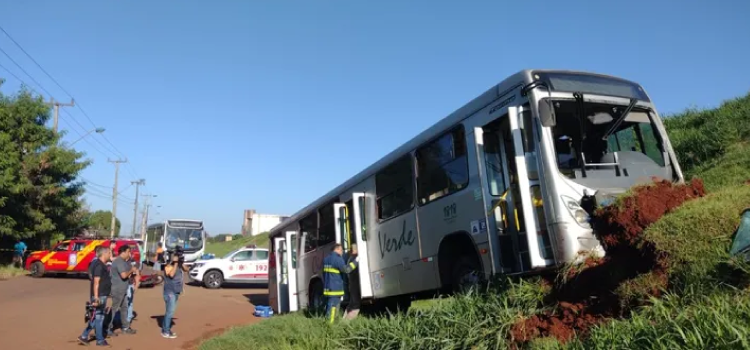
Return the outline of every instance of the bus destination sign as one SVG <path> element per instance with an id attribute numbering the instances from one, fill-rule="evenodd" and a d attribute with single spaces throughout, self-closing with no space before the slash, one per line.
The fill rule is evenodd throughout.
<path id="1" fill-rule="evenodd" d="M 184 228 L 201 229 L 204 227 L 203 226 L 202 222 L 198 221 L 194 221 L 172 220 L 168 220 L 167 223 L 168 226 L 176 228 Z"/>

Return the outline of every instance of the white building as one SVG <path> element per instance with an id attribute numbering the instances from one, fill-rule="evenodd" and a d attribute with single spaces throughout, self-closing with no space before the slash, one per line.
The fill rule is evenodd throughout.
<path id="1" fill-rule="evenodd" d="M 244 215 L 242 229 L 242 234 L 246 236 L 253 236 L 268 231 L 283 221 L 289 218 L 288 216 L 269 214 L 258 214 L 254 209 L 244 210 Z"/>

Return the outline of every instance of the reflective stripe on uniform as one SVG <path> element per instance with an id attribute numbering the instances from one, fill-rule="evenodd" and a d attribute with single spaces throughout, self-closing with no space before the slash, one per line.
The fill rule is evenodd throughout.
<path id="1" fill-rule="evenodd" d="M 354 262 L 350 262 L 349 265 L 352 269 L 356 269 L 356 264 L 355 266 Z"/>
<path id="2" fill-rule="evenodd" d="M 335 306 L 331 308 L 331 311 L 329 323 L 333 324 L 334 320 L 336 313 L 336 308 Z"/>
<path id="3" fill-rule="evenodd" d="M 326 296 L 342 296 L 344 295 L 344 291 L 334 291 L 326 289 L 323 294 Z"/>
<path id="4" fill-rule="evenodd" d="M 326 267 L 324 267 L 323 270 L 324 272 L 331 273 L 340 274 L 340 271 L 338 269 L 328 266 Z"/>

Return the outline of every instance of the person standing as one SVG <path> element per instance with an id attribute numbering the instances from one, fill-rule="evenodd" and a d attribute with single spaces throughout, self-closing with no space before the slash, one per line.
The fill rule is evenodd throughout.
<path id="1" fill-rule="evenodd" d="M 183 288 L 183 273 L 189 271 L 188 267 L 181 263 L 179 254 L 171 254 L 170 260 L 164 269 L 165 277 L 163 293 L 165 304 L 165 313 L 162 325 L 162 330 L 161 335 L 165 338 L 173 339 L 177 337 L 176 333 L 171 331 L 171 322 L 176 310 L 178 300 Z"/>
<path id="2" fill-rule="evenodd" d="M 355 257 L 353 261 L 347 264 L 342 257 L 343 249 L 341 244 L 335 244 L 331 253 L 323 261 L 324 295 L 327 301 L 326 306 L 326 318 L 329 323 L 333 323 L 344 294 L 344 285 L 341 273 L 347 274 L 355 270 L 358 264 L 358 257 Z"/>
<path id="3" fill-rule="evenodd" d="M 134 334 L 137 332 L 130 327 L 130 323 L 128 319 L 128 305 L 127 294 L 129 286 L 129 281 L 132 275 L 137 274 L 137 269 L 129 262 L 130 256 L 130 246 L 123 244 L 118 250 L 118 257 L 113 261 L 111 266 L 112 290 L 112 312 L 114 317 L 119 311 L 120 317 L 122 334 Z"/>
<path id="4" fill-rule="evenodd" d="M 111 290 L 111 283 L 110 274 L 105 263 L 109 261 L 111 253 L 108 247 L 102 246 L 96 247 L 96 255 L 97 259 L 93 261 L 89 268 L 90 278 L 90 300 L 95 309 L 95 317 L 91 319 L 82 333 L 77 340 L 82 344 L 87 345 L 89 341 L 89 336 L 91 329 L 95 330 L 97 346 L 109 346 L 105 338 L 104 329 L 105 307 L 106 309 L 107 300 Z"/>
<path id="5" fill-rule="evenodd" d="M 358 316 L 361 303 L 361 293 L 359 277 L 359 269 L 355 269 L 348 275 L 349 287 L 349 303 L 347 306 L 347 310 L 344 319 L 351 320 Z M 356 244 L 352 244 L 348 263 L 358 261 L 358 252 Z"/>
<path id="6" fill-rule="evenodd" d="M 127 296 L 128 311 L 127 315 L 128 319 L 128 323 L 132 323 L 132 322 L 138 314 L 134 310 L 133 301 L 134 303 L 134 295 L 138 288 L 140 283 L 140 262 L 136 262 L 131 255 L 130 263 L 136 268 L 136 272 L 130 276 L 129 281 Z"/>
<path id="7" fill-rule="evenodd" d="M 107 311 L 106 321 L 107 327 L 107 338 L 117 336 L 114 332 L 114 327 L 115 315 L 117 311 L 110 307 Z M 109 246 L 110 258 L 106 261 L 107 269 L 111 274 L 111 267 L 113 262 L 117 257 L 116 242 L 115 240 L 111 240 Z"/>
<path id="8" fill-rule="evenodd" d="M 24 261 L 23 261 L 27 248 L 26 244 L 19 238 L 17 238 L 14 247 L 13 263 L 16 267 L 21 268 L 25 267 L 24 266 Z"/>

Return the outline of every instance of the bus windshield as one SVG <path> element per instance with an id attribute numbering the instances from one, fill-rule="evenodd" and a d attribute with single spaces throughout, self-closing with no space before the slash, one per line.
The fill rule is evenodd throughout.
<path id="1" fill-rule="evenodd" d="M 202 248 L 203 244 L 203 229 L 187 228 L 178 228 L 167 226 L 165 234 L 165 244 L 168 249 L 170 249 L 180 245 L 185 250 L 198 250 Z"/>
<path id="2" fill-rule="evenodd" d="M 624 177 L 666 177 L 668 172 L 665 168 L 664 149 L 661 137 L 647 110 L 635 108 L 628 113 L 624 120 L 617 124 L 627 106 L 571 101 L 553 101 L 556 118 L 555 126 L 552 127 L 557 164 L 560 172 L 569 178 L 581 183 L 594 181 L 598 183 L 607 178 Z"/>

